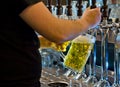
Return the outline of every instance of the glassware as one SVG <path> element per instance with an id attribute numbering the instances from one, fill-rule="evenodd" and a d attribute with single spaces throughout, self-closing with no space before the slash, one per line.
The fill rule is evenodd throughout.
<path id="1" fill-rule="evenodd" d="M 45 70 L 43 69 L 49 69 L 52 62 L 51 61 L 50 55 L 48 51 L 49 50 L 45 48 L 43 49 L 39 49 L 40 51 L 41 56 L 42 60 L 42 69 L 43 67 L 42 71 L 41 80 L 40 78 L 41 82 L 41 83 L 45 84 L 45 82 L 50 81 L 50 77 L 49 72 L 48 72 Z"/>
<path id="2" fill-rule="evenodd" d="M 41 49 L 40 50 L 40 51 L 42 59 L 42 72 L 41 79 L 40 79 L 43 84 L 52 82 L 57 81 L 66 81 L 66 78 L 61 77 L 61 72 L 63 69 L 64 68 L 62 64 L 59 52 L 51 48 L 43 48 Z"/>
<path id="3" fill-rule="evenodd" d="M 90 56 L 91 51 L 93 48 L 93 46 L 95 42 L 95 37 L 91 35 L 87 34 L 83 34 L 85 35 L 81 35 L 73 40 L 71 43 L 71 45 L 67 54 L 65 57 L 64 62 L 65 67 L 69 68 L 71 71 L 69 72 L 70 74 L 72 70 L 72 72 L 77 73 L 81 73 L 82 72 L 87 61 L 89 56 Z M 70 77 L 70 83 L 72 81 Z"/>

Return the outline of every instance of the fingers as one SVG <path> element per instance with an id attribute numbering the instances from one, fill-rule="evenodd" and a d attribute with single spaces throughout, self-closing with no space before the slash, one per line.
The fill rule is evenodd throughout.
<path id="1" fill-rule="evenodd" d="M 90 7 L 89 7 L 87 8 L 86 9 L 86 10 L 90 10 Z"/>
<path id="2" fill-rule="evenodd" d="M 96 10 L 100 12 L 100 7 L 97 7 L 92 9 L 89 7 L 85 9 L 91 11 L 92 11 Z"/>
<path id="3" fill-rule="evenodd" d="M 95 7 L 97 8 L 93 8 L 100 11 L 100 7 Z"/>
<path id="4" fill-rule="evenodd" d="M 91 9 L 92 13 L 92 14 L 96 15 L 101 16 L 100 8 L 98 6 L 97 8 Z"/>

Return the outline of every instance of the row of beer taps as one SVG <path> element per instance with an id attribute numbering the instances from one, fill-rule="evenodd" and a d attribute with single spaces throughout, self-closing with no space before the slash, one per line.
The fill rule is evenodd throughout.
<path id="1" fill-rule="evenodd" d="M 113 8 L 109 8 L 107 2 L 109 0 L 102 0 L 102 4 L 100 8 L 101 8 L 101 12 L 102 14 L 101 19 L 102 17 L 101 22 L 97 27 L 97 28 L 103 29 L 107 28 L 108 30 L 108 27 L 110 31 L 112 29 L 113 31 L 113 28 L 118 29 L 119 29 L 120 25 L 119 21 L 119 17 L 115 19 L 115 21 L 109 17 L 111 12 L 111 9 Z M 96 0 L 74 0 L 77 1 L 76 6 L 77 10 L 76 8 L 77 12 L 76 10 L 77 13 L 76 13 L 78 17 L 76 18 L 80 18 L 82 16 L 83 10 L 83 6 L 82 2 L 85 1 L 87 1 L 87 5 L 86 8 L 90 6 L 92 8 L 90 9 L 95 8 L 97 7 L 96 2 Z M 62 6 L 63 0 L 56 0 L 55 3 L 55 5 L 54 5 L 56 8 L 56 15 L 59 17 L 61 14 L 62 16 L 63 8 Z M 68 17 L 68 19 L 70 19 L 69 16 L 70 18 L 73 14 L 72 13 L 72 4 L 71 4 L 73 0 L 67 0 L 65 1 L 66 7 L 66 14 Z M 52 12 L 52 10 L 53 0 L 47 0 L 47 1 L 46 5 L 50 12 Z"/>
<path id="2" fill-rule="evenodd" d="M 87 7 L 90 6 L 92 8 L 96 8 L 97 7 L 96 4 L 96 0 L 66 0 L 65 2 L 67 10 L 67 16 L 72 16 L 72 4 L 71 6 L 72 1 L 77 1 L 76 8 L 77 6 L 77 16 L 81 16 L 83 12 L 82 8 L 83 8 L 82 2 L 85 1 L 87 1 Z M 111 8 L 108 8 L 107 1 L 108 0 L 103 0 L 103 5 L 101 6 L 102 20 L 100 21 L 107 20 L 109 19 L 110 12 L 111 10 Z M 62 4 L 63 0 L 56 0 L 55 2 L 56 4 L 55 5 L 57 9 L 56 15 L 61 15 L 62 13 Z M 50 11 L 51 13 L 52 11 L 53 0 L 47 0 L 46 7 L 47 5 L 47 7 Z"/>
<path id="3" fill-rule="evenodd" d="M 102 5 L 100 6 L 101 10 L 100 10 L 102 14 L 101 16 L 102 20 L 101 18 L 101 22 L 98 26 L 94 27 L 98 29 L 89 29 L 89 31 L 92 31 L 93 34 L 94 30 L 96 30 L 94 36 L 95 34 L 96 39 L 102 41 L 100 42 L 101 44 L 101 75 L 100 79 L 103 81 L 104 80 L 108 81 L 108 54 L 109 56 L 108 51 L 108 43 L 115 43 L 116 38 L 119 32 L 119 36 L 120 34 L 120 22 L 119 17 L 117 18 L 112 18 L 112 19 L 110 18 L 111 10 L 113 8 L 109 8 L 108 4 L 107 3 L 108 0 L 102 0 Z M 83 12 L 83 6 L 82 2 L 85 1 L 87 1 L 88 2 L 86 6 L 86 8 L 89 7 L 92 9 L 98 7 L 96 3 L 97 3 L 97 0 L 74 0 L 77 1 L 76 6 L 77 10 L 76 8 L 77 15 L 78 17 L 76 18 L 80 18 L 82 16 Z M 54 6 L 57 8 L 56 10 L 56 14 L 58 18 L 61 14 L 62 16 L 63 9 L 62 2 L 65 0 L 57 0 L 54 2 L 56 2 Z M 67 15 L 69 20 L 70 20 L 72 19 L 68 17 L 71 17 L 73 15 L 72 12 L 72 4 L 71 4 L 73 0 L 66 0 L 66 15 Z M 46 6 L 52 14 L 52 10 L 53 0 L 47 0 Z M 93 56 L 93 62 L 91 66 L 91 70 L 95 70 L 95 66 L 96 62 L 94 62 L 96 59 L 95 60 Z M 91 71 L 91 75 L 95 75 L 95 71 Z M 108 86 L 94 86 L 97 87 L 110 87 Z M 120 72 L 118 72 L 114 74 L 116 74 L 116 75 L 120 74 Z M 116 82 L 118 78 L 116 76 L 115 80 Z M 117 68 L 116 70 L 118 70 Z"/>

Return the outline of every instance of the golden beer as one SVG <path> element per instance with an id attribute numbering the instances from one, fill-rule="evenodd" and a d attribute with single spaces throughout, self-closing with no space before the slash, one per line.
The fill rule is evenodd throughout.
<path id="1" fill-rule="evenodd" d="M 52 48 L 58 51 L 66 51 L 66 47 L 69 45 L 70 41 L 67 41 L 63 43 L 59 44 L 58 44 L 54 42 L 52 42 L 41 36 L 38 36 L 38 37 L 40 41 L 40 47 L 43 48 Z"/>
<path id="2" fill-rule="evenodd" d="M 89 38 L 85 36 L 83 36 L 81 37 L 80 35 L 79 39 L 77 39 L 73 41 L 72 42 L 71 46 L 66 56 L 65 55 L 64 65 L 69 68 L 73 70 L 78 72 L 82 72 L 83 69 L 87 61 L 92 49 L 94 44 L 93 41 L 91 41 L 89 40 L 93 38 Z"/>

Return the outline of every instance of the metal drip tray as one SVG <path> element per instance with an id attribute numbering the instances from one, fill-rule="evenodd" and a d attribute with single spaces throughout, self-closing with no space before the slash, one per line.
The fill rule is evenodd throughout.
<path id="1" fill-rule="evenodd" d="M 58 82 L 52 82 L 48 84 L 48 87 L 68 87 L 68 83 L 66 82 L 60 81 L 56 81 Z"/>

